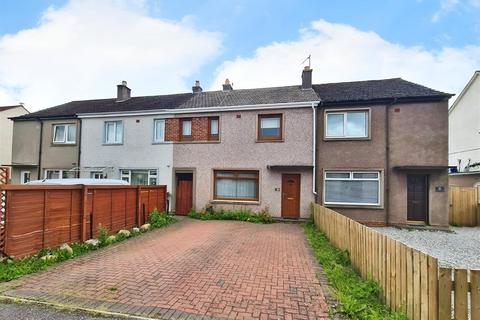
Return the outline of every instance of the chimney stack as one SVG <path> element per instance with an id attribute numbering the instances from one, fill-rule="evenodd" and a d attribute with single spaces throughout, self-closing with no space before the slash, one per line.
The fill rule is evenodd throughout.
<path id="1" fill-rule="evenodd" d="M 121 102 L 130 99 L 131 95 L 131 89 L 127 87 L 127 83 L 126 81 L 122 81 L 122 84 L 117 85 L 117 102 Z"/>
<path id="2" fill-rule="evenodd" d="M 312 87 L 312 70 L 309 66 L 305 66 L 302 72 L 302 89 L 311 89 Z"/>
<path id="3" fill-rule="evenodd" d="M 224 85 L 223 83 L 223 91 L 232 91 L 233 89 L 233 87 L 228 78 L 225 81 Z"/>
<path id="4" fill-rule="evenodd" d="M 201 81 L 197 80 L 196 79 L 195 84 L 192 88 L 193 93 L 201 93 L 203 90 L 201 86 L 200 87 L 200 82 Z"/>

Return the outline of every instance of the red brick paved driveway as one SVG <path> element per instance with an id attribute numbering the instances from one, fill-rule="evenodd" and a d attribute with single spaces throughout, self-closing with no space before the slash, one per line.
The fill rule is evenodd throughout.
<path id="1" fill-rule="evenodd" d="M 327 306 L 321 285 L 316 277 L 316 265 L 300 227 L 294 224 L 281 224 L 263 225 L 229 221 L 201 221 L 186 219 L 174 225 L 58 265 L 43 272 L 28 276 L 0 286 L 3 295 L 45 301 L 51 303 L 166 319 L 204 319 L 219 318 L 242 319 L 312 319 L 327 318 Z"/>

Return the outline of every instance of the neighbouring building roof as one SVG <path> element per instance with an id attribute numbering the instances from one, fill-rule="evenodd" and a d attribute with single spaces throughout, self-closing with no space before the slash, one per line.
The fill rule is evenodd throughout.
<path id="1" fill-rule="evenodd" d="M 318 84 L 313 86 L 314 89 L 325 104 L 339 104 L 358 103 L 382 101 L 394 98 L 401 100 L 441 100 L 446 98 L 450 98 L 452 94 L 437 91 L 421 85 L 398 78 L 375 80 L 349 82 Z"/>
<path id="2" fill-rule="evenodd" d="M 134 97 L 118 103 L 115 98 L 74 101 L 15 118 L 17 120 L 25 120 L 39 118 L 57 118 L 74 117 L 78 114 L 93 113 L 141 111 L 168 109 L 179 109 L 202 108 L 237 106 L 310 102 L 321 101 L 328 104 L 377 101 L 395 98 L 400 99 L 406 98 L 422 100 L 436 100 L 448 98 L 452 95 L 438 91 L 398 78 L 391 79 L 321 84 L 313 85 L 311 89 L 303 90 L 300 85 L 294 86 L 247 89 L 236 89 L 228 91 L 207 91 L 199 93 L 186 93 L 165 95 Z"/>
<path id="3" fill-rule="evenodd" d="M 461 100 L 466 93 L 474 82 L 478 77 L 480 75 L 480 71 L 478 70 L 476 71 L 475 71 L 473 75 L 470 79 L 466 86 L 463 88 L 461 92 L 456 99 L 452 105 L 449 110 L 449 113 L 453 111 L 457 105 Z"/>
<path id="4" fill-rule="evenodd" d="M 20 104 L 20 105 L 4 106 L 0 106 L 0 112 L 1 112 L 12 109 L 17 108 L 22 108 L 26 110 L 28 113 L 28 109 L 27 111 L 24 106 Z"/>

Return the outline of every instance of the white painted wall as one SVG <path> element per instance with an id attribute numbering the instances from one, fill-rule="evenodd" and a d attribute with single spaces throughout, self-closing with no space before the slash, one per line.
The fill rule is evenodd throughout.
<path id="1" fill-rule="evenodd" d="M 480 162 L 480 81 L 479 76 L 475 76 L 470 86 L 459 99 L 449 115 L 449 166 L 457 166 L 459 158 L 461 161 L 461 169 L 463 171 L 468 162 L 468 159 L 471 159 L 471 163 Z M 480 170 L 479 166 L 470 170 Z"/>
<path id="2" fill-rule="evenodd" d="M 172 186 L 173 143 L 153 144 L 153 129 L 154 119 L 158 119 L 161 117 L 147 116 L 128 116 L 130 117 L 106 118 L 86 118 L 82 119 L 81 139 L 81 156 L 80 165 L 82 170 L 80 176 L 84 178 L 90 178 L 90 171 L 97 171 L 89 168 L 96 167 L 113 167 L 107 171 L 108 178 L 120 179 L 120 169 L 158 169 L 158 184 L 167 185 L 167 189 L 170 193 Z M 122 145 L 104 145 L 104 121 L 123 120 L 124 133 Z"/>
<path id="3" fill-rule="evenodd" d="M 12 160 L 12 147 L 13 125 L 13 121 L 8 118 L 14 117 L 26 114 L 28 112 L 23 106 L 19 106 L 0 112 L 0 165 L 11 164 Z"/>

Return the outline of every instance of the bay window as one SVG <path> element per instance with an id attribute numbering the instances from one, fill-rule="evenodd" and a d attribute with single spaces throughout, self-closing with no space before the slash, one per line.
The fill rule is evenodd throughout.
<path id="1" fill-rule="evenodd" d="M 324 178 L 324 203 L 327 205 L 331 204 L 344 205 L 371 206 L 380 206 L 380 195 L 381 185 L 380 181 L 381 173 L 378 171 L 326 171 Z"/>
<path id="2" fill-rule="evenodd" d="M 214 170 L 214 200 L 235 200 L 258 201 L 259 197 L 258 195 L 259 183 L 259 171 L 218 170 Z"/>
<path id="3" fill-rule="evenodd" d="M 365 110 L 361 110 L 357 111 L 327 111 L 326 116 L 326 122 L 325 138 L 367 138 L 369 134 L 369 120 L 368 118 L 369 112 Z"/>

